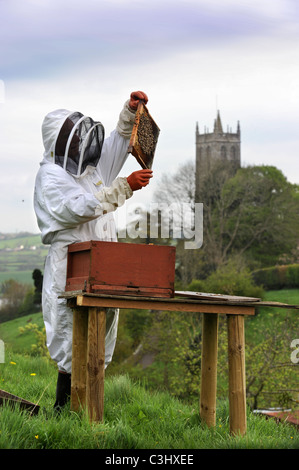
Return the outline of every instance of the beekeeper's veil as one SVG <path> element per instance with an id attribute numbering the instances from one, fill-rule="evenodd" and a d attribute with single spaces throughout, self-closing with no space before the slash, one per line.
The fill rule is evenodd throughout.
<path id="1" fill-rule="evenodd" d="M 42 132 L 45 151 L 44 158 L 50 159 L 70 173 L 78 177 L 83 173 L 88 166 L 96 166 L 100 158 L 104 137 L 104 126 L 99 122 L 97 122 L 79 112 L 73 112 L 63 109 L 59 109 L 48 114 L 45 118 L 42 127 Z"/>

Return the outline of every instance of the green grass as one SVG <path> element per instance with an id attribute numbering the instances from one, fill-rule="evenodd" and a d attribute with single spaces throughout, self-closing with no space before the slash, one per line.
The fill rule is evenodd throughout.
<path id="1" fill-rule="evenodd" d="M 90 424 L 84 412 L 74 413 L 67 406 L 58 417 L 53 412 L 56 377 L 56 368 L 43 358 L 35 358 L 8 352 L 5 363 L 0 365 L 1 388 L 7 391 L 40 405 L 40 410 L 38 416 L 31 416 L 29 412 L 4 406 L 0 406 L 0 449 L 216 449 L 299 449 L 299 434 L 293 426 L 266 419 L 248 412 L 248 430 L 247 435 L 234 437 L 229 434 L 228 406 L 226 402 L 218 403 L 216 427 L 210 429 L 201 423 L 198 411 L 198 403 L 186 404 L 166 393 L 147 391 L 141 384 L 133 383 L 127 375 L 107 378 L 105 382 L 105 401 L 104 422 Z"/>
<path id="2" fill-rule="evenodd" d="M 288 319 L 290 327 L 293 332 L 293 338 L 298 338 L 299 322 L 299 310 L 297 309 L 276 308 L 268 307 L 259 307 L 256 311 L 256 315 L 252 317 L 245 317 L 245 328 L 246 340 L 249 340 L 253 342 L 261 342 L 264 336 L 264 331 L 268 328 L 280 328 L 281 323 L 284 319 Z M 266 291 L 264 296 L 263 301 L 272 301 L 290 304 L 291 305 L 299 305 L 299 289 L 283 289 L 285 290 Z"/>
<path id="3" fill-rule="evenodd" d="M 147 386 L 132 381 L 128 375 L 107 376 L 105 382 L 105 403 L 104 422 L 91 425 L 83 412 L 77 413 L 71 412 L 68 406 L 58 418 L 53 412 L 57 372 L 56 366 L 45 358 L 28 355 L 32 344 L 36 342 L 35 334 L 29 331 L 20 336 L 18 328 L 26 326 L 30 322 L 43 326 L 41 312 L 0 324 L 0 337 L 5 342 L 5 362 L 0 364 L 0 388 L 6 391 L 40 405 L 40 413 L 36 416 L 32 416 L 27 412 L 21 412 L 18 408 L 12 409 L 7 406 L 0 406 L 0 449 L 235 449 L 299 449 L 299 432 L 294 426 L 282 423 L 254 414 L 248 409 L 247 418 L 247 435 L 234 437 L 229 434 L 229 413 L 227 401 L 218 400 L 217 406 L 216 427 L 209 429 L 200 421 L 198 401 L 187 404 L 165 392 L 149 391 Z M 299 290 L 267 292 L 268 299 L 299 304 Z M 245 324 L 250 333 L 250 321 L 258 321 L 262 330 L 264 322 L 274 322 L 284 311 L 271 309 L 272 316 L 267 308 L 268 314 L 262 313 Z M 285 313 L 294 315 L 294 331 L 298 331 L 298 311 L 289 311 Z"/>
<path id="4" fill-rule="evenodd" d="M 31 350 L 31 345 L 36 343 L 36 338 L 34 332 L 30 331 L 20 334 L 19 329 L 21 327 L 25 327 L 30 323 L 37 324 L 39 328 L 43 327 L 44 323 L 43 322 L 42 313 L 36 313 L 20 317 L 11 321 L 5 322 L 0 324 L 0 339 L 4 340 L 5 346 L 18 353 L 25 353 L 29 354 Z"/>
<path id="5" fill-rule="evenodd" d="M 299 305 L 299 288 L 297 289 L 286 289 L 271 291 L 265 291 L 264 296 L 264 301 L 269 301 L 274 300 L 274 301 L 286 303 Z"/>

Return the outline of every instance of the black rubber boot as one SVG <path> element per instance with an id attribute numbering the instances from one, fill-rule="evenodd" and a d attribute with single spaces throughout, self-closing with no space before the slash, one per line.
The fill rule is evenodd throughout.
<path id="1" fill-rule="evenodd" d="M 58 374 L 56 390 L 56 400 L 54 405 L 54 409 L 58 411 L 60 411 L 63 406 L 69 401 L 71 393 L 71 374 L 66 373 L 59 371 Z"/>

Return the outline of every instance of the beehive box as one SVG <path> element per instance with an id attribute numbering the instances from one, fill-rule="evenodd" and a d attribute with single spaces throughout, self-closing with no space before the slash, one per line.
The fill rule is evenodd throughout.
<path id="1" fill-rule="evenodd" d="M 144 103 L 140 101 L 136 112 L 134 124 L 129 144 L 128 150 L 136 159 L 143 169 L 151 169 L 152 167 L 160 130 L 159 128 L 153 119 Z"/>
<path id="2" fill-rule="evenodd" d="M 104 293 L 108 294 L 159 297 L 174 297 L 175 259 L 175 247 L 139 244 L 95 241 L 88 241 L 69 245 L 67 267 L 66 291 L 75 291 L 80 290 L 92 293 Z"/>

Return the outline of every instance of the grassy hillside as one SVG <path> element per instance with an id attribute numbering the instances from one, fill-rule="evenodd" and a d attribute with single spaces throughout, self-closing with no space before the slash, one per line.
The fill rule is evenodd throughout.
<path id="1" fill-rule="evenodd" d="M 261 334 L 259 335 L 262 340 L 265 329 L 270 328 L 275 329 L 276 324 L 278 328 L 282 319 L 289 318 L 289 322 L 290 328 L 293 332 L 293 338 L 298 337 L 299 323 L 299 310 L 295 309 L 261 307 L 256 310 L 256 314 L 254 317 L 246 318 L 246 328 L 245 332 L 247 338 L 251 338 L 252 342 L 255 338 L 255 343 L 260 340 L 256 335 L 254 339 L 253 335 Z M 282 289 L 284 290 L 265 291 L 263 301 L 272 301 L 284 303 L 292 305 L 299 305 L 299 289 Z"/>
<path id="2" fill-rule="evenodd" d="M 90 425 L 84 413 L 70 413 L 68 406 L 58 418 L 53 412 L 53 402 L 55 393 L 56 371 L 54 366 L 42 358 L 31 358 L 13 353 L 8 353 L 4 364 L 0 364 L 1 387 L 5 390 L 40 405 L 38 416 L 32 416 L 27 412 L 20 412 L 17 408 L 13 410 L 5 406 L 0 406 L 0 449 L 129 449 L 134 456 L 134 449 L 154 449 L 158 455 L 160 449 L 189 449 L 212 449 L 292 449 L 299 448 L 299 434 L 293 426 L 276 422 L 248 412 L 248 431 L 245 437 L 233 437 L 229 435 L 228 402 L 218 402 L 216 428 L 207 429 L 201 422 L 197 403 L 186 404 L 166 393 L 148 391 L 140 384 L 132 382 L 128 376 L 119 376 L 105 379 L 104 423 Z"/>
<path id="3" fill-rule="evenodd" d="M 216 428 L 208 429 L 201 423 L 197 401 L 186 403 L 165 392 L 151 391 L 140 382 L 134 381 L 127 375 L 107 376 L 105 383 L 105 416 L 104 423 L 90 425 L 84 413 L 72 413 L 67 407 L 59 418 L 53 414 L 53 408 L 57 373 L 56 366 L 45 358 L 29 356 L 31 346 L 36 340 L 34 333 L 29 331 L 24 334 L 19 334 L 19 327 L 24 327 L 29 323 L 36 323 L 40 328 L 43 324 L 41 312 L 0 324 L 0 338 L 5 342 L 5 362 L 0 364 L 0 388 L 41 406 L 38 416 L 32 416 L 27 412 L 21 412 L 17 409 L 13 410 L 5 406 L 0 406 L 0 449 L 131 449 L 234 449 L 299 449 L 299 432 L 291 424 L 283 424 L 252 413 L 248 410 L 248 431 L 245 437 L 233 437 L 229 435 L 229 413 L 227 401 L 218 399 L 217 407 Z M 299 303 L 299 290 L 267 292 L 268 300 L 276 300 Z M 264 322 L 271 322 L 275 329 L 275 320 L 285 313 L 279 309 L 270 315 L 261 313 L 246 324 L 246 331 L 250 332 L 252 320 L 259 323 L 262 332 Z M 298 332 L 298 312 L 292 312 L 294 332 Z"/>
<path id="4" fill-rule="evenodd" d="M 43 322 L 42 313 L 35 313 L 26 316 L 20 317 L 11 321 L 0 323 L 0 338 L 4 341 L 6 348 L 8 348 L 16 353 L 30 354 L 31 349 L 31 345 L 36 342 L 36 338 L 33 331 L 27 331 L 21 335 L 19 329 L 21 327 L 25 328 L 29 323 L 37 324 L 39 328 L 43 328 Z"/>

